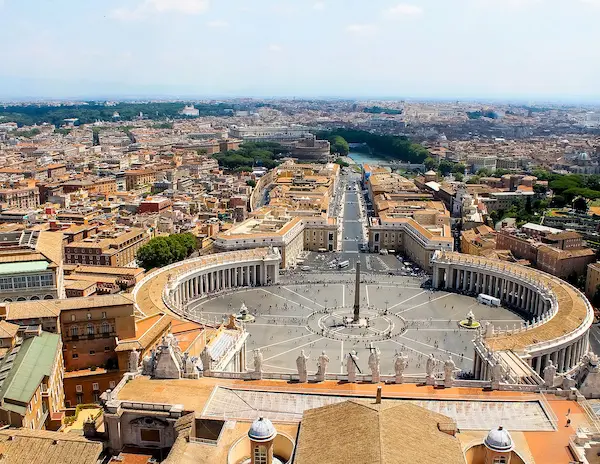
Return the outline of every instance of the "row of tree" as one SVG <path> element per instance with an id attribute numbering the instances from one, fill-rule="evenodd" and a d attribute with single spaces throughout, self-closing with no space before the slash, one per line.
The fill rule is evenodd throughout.
<path id="1" fill-rule="evenodd" d="M 413 143 L 405 136 L 382 135 L 360 130 L 342 128 L 338 128 L 330 131 L 316 132 L 318 137 L 330 140 L 334 137 L 339 136 L 348 143 L 367 144 L 373 152 L 386 157 L 392 160 L 396 160 L 414 163 L 422 163 L 428 157 L 429 153 L 425 148 L 418 144 Z"/>
<path id="2" fill-rule="evenodd" d="M 98 120 L 105 121 L 112 121 L 114 113 L 118 112 L 120 120 L 133 120 L 143 113 L 145 117 L 155 120 L 186 118 L 179 114 L 185 103 L 181 102 L 129 103 L 125 102 L 112 106 L 90 102 L 86 105 L 68 105 L 62 106 L 40 105 L 16 105 L 0 106 L 0 120 L 15 122 L 20 126 L 48 123 L 58 126 L 64 125 L 64 120 L 70 118 L 78 118 L 77 124 L 83 124 L 92 123 Z M 216 103 L 214 104 L 195 104 L 200 116 L 224 116 L 231 115 L 232 104 Z"/>
<path id="3" fill-rule="evenodd" d="M 213 155 L 218 162 L 220 167 L 227 170 L 236 172 L 247 171 L 251 171 L 254 166 L 260 166 L 271 169 L 279 165 L 279 156 L 287 151 L 279 144 L 274 142 L 249 142 L 241 144 L 239 150 L 231 150 Z"/>
<path id="4" fill-rule="evenodd" d="M 147 271 L 151 269 L 163 267 L 172 263 L 180 261 L 190 256 L 197 248 L 197 239 L 192 233 L 183 233 L 181 234 L 172 234 L 166 237 L 162 236 L 153 238 L 149 242 L 138 249 L 136 256 L 137 263 Z"/>

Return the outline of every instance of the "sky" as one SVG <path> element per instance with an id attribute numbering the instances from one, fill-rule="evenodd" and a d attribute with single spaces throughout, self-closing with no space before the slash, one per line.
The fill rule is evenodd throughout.
<path id="1" fill-rule="evenodd" d="M 600 100 L 600 0 L 361 0 L 0 0 L 0 98 L 95 98 L 147 96 L 253 97 L 436 98 L 453 99 Z"/>

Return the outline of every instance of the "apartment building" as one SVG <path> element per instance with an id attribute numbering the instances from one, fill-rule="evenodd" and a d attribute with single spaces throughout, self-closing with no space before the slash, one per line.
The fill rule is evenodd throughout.
<path id="1" fill-rule="evenodd" d="M 60 298 L 64 298 L 64 279 L 62 249 L 63 235 L 59 232 L 53 232 L 34 230 L 24 230 L 20 231 L 0 233 L 0 301 L 6 302 L 32 300 L 48 300 Z"/>
<path id="2" fill-rule="evenodd" d="M 0 422 L 15 427 L 58 430 L 64 421 L 63 363 L 60 335 L 41 331 L 39 327 L 35 329 L 30 327 L 23 331 L 16 325 L 0 320 L 0 329 L 2 344 L 0 351 L 0 371 L 4 373 L 0 378 Z"/>
<path id="3" fill-rule="evenodd" d="M 37 208 L 40 203 L 40 194 L 38 186 L 32 185 L 18 185 L 13 187 L 4 187 L 0 188 L 0 206 L 4 209 L 28 209 Z"/>
<path id="4" fill-rule="evenodd" d="M 595 295 L 599 285 L 600 285 L 600 263 L 597 262 L 588 264 L 586 276 L 585 295 L 591 300 Z"/>
<path id="5" fill-rule="evenodd" d="M 58 304 L 60 326 L 63 342 L 65 372 L 64 387 L 66 404 L 72 406 L 86 402 L 98 402 L 101 393 L 120 381 L 123 374 L 127 369 L 127 363 L 119 363 L 116 351 L 118 340 L 134 337 L 136 332 L 135 314 L 133 302 L 129 297 L 121 294 L 69 299 Z"/>
<path id="6" fill-rule="evenodd" d="M 454 239 L 451 233 L 449 213 L 442 202 L 436 201 L 408 200 L 392 201 L 385 195 L 380 195 L 373 204 L 379 216 L 369 218 L 368 242 L 371 252 L 378 252 L 383 249 L 403 252 L 422 268 L 430 269 L 430 258 L 436 250 L 452 251 L 454 247 Z"/>
<path id="7" fill-rule="evenodd" d="M 482 225 L 472 229 L 466 230 L 461 232 L 461 253 L 479 256 L 484 256 L 491 250 L 496 250 L 496 233 L 492 228 Z"/>
<path id="8" fill-rule="evenodd" d="M 120 267 L 127 266 L 134 262 L 137 251 L 140 247 L 147 243 L 150 238 L 145 230 L 138 228 L 133 228 L 107 232 L 103 232 L 95 236 L 80 241 L 76 241 L 64 246 L 65 264 L 81 264 L 97 266 L 107 266 Z"/>
<path id="9" fill-rule="evenodd" d="M 127 190 L 135 190 L 139 188 L 147 186 L 153 183 L 157 180 L 156 171 L 149 169 L 140 169 L 136 170 L 130 170 L 125 172 L 125 181 Z"/>

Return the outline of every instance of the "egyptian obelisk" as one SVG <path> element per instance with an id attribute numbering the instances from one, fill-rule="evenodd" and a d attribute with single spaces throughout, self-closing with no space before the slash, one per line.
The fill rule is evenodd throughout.
<path id="1" fill-rule="evenodd" d="M 356 270 L 355 293 L 355 298 L 353 310 L 353 322 L 357 324 L 360 320 L 360 260 L 357 260 L 356 265 Z"/>

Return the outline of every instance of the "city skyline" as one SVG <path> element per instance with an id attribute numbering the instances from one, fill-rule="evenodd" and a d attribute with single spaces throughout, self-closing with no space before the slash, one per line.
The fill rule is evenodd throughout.
<path id="1" fill-rule="evenodd" d="M 599 0 L 576 0 L 567 4 L 552 0 L 457 0 L 440 4 L 434 0 L 380 1 L 368 2 L 332 0 L 257 1 L 250 6 L 239 0 L 216 2 L 208 0 L 146 0 L 110 1 L 92 4 L 62 0 L 48 4 L 35 1 L 35 7 L 11 0 L 0 1 L 0 40 L 7 44 L 0 74 L 0 98 L 161 97 L 324 97 L 490 99 L 536 99 L 579 102 L 600 100 L 600 94 L 595 85 L 600 72 L 597 50 L 587 45 L 600 42 L 600 32 L 594 25 L 600 13 Z"/>

